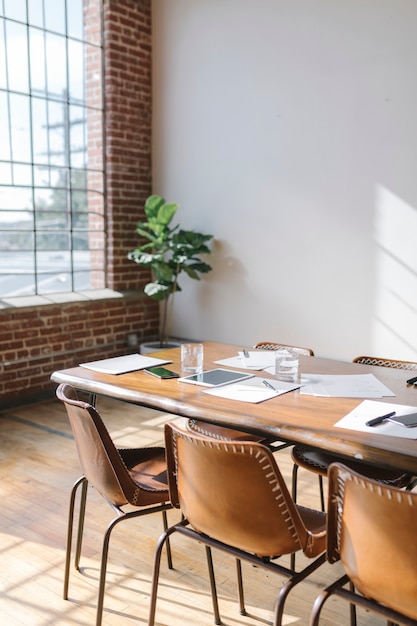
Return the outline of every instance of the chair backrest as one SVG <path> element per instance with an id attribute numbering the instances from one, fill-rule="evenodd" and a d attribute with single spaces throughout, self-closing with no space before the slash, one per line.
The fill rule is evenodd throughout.
<path id="1" fill-rule="evenodd" d="M 142 491 L 132 479 L 97 410 L 91 404 L 78 400 L 76 392 L 69 384 L 62 384 L 57 388 L 56 395 L 65 405 L 73 433 L 82 470 L 89 483 L 110 502 L 117 507 L 129 503 L 139 505 L 149 503 L 142 498 Z"/>
<path id="2" fill-rule="evenodd" d="M 276 350 L 288 348 L 297 353 L 301 355 L 308 356 L 314 356 L 314 353 L 312 349 L 296 346 L 289 345 L 276 342 L 261 341 L 255 344 L 254 348 L 262 350 Z"/>
<path id="3" fill-rule="evenodd" d="M 387 367 L 396 369 L 407 370 L 417 370 L 417 363 L 408 361 L 367 356 L 359 356 L 355 358 L 354 357 L 353 362 L 356 363 L 376 366 Z"/>
<path id="4" fill-rule="evenodd" d="M 224 543 L 263 557 L 269 557 L 292 553 L 301 549 L 308 556 L 315 556 L 325 549 L 324 541 L 319 546 L 311 538 L 291 497 L 271 452 L 262 444 L 250 442 L 222 442 L 185 431 L 168 422 L 165 426 L 166 451 L 171 504 L 179 508 L 194 529 Z"/>
<path id="5" fill-rule="evenodd" d="M 417 494 L 386 486 L 365 477 L 338 463 L 330 465 L 329 472 L 328 540 L 328 558 L 331 563 L 341 559 L 346 572 L 355 586 L 361 593 L 410 617 L 417 620 L 417 543 L 416 539 L 417 517 Z"/>

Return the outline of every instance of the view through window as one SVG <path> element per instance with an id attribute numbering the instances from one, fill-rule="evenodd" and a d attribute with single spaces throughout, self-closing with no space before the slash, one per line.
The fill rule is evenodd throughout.
<path id="1" fill-rule="evenodd" d="M 105 227 L 103 153 L 102 58 L 100 0 L 0 0 L 0 298 L 75 291 L 105 287 Z"/>

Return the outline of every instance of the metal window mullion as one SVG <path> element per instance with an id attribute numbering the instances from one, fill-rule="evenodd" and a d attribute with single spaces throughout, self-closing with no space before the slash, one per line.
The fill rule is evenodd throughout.
<path id="1" fill-rule="evenodd" d="M 67 168 L 66 177 L 66 200 L 69 219 L 70 251 L 69 249 L 70 257 L 71 291 L 74 291 L 75 284 L 74 269 L 74 240 L 73 229 L 74 223 L 72 209 L 72 170 L 70 144 L 70 119 L 69 96 L 69 49 L 68 26 L 68 11 L 67 0 L 65 0 L 65 38 L 66 60 L 66 89 L 64 105 L 64 121 L 65 119 L 64 130 L 65 135 L 64 142 L 65 155 L 64 157 Z"/>

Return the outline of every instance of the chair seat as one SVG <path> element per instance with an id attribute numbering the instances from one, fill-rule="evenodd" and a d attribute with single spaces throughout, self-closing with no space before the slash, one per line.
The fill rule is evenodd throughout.
<path id="1" fill-rule="evenodd" d="M 323 477 L 327 476 L 329 466 L 333 463 L 340 461 L 340 457 L 325 453 L 318 450 L 302 447 L 304 446 L 294 446 L 292 450 L 292 459 L 295 464 Z M 353 470 L 381 483 L 392 486 L 399 487 L 405 487 L 409 484 L 411 479 L 410 475 L 403 473 L 374 467 L 361 462 L 349 461 L 343 460 L 344 464 Z"/>
<path id="2" fill-rule="evenodd" d="M 160 501 L 162 495 L 165 491 L 167 502 L 169 499 L 167 477 L 165 454 L 165 449 L 162 447 L 148 447 L 150 448 L 128 449 L 118 449 L 119 452 L 134 482 L 141 488 L 149 492 L 153 491 L 158 493 L 158 500 Z"/>

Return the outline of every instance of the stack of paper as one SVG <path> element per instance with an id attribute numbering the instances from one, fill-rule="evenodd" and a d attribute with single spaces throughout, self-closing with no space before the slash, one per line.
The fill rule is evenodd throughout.
<path id="1" fill-rule="evenodd" d="M 386 396 L 396 396 L 393 392 L 379 381 L 373 374 L 350 375 L 301 374 L 301 382 L 303 386 L 300 393 L 304 395 L 309 395 L 325 397 L 378 398 Z"/>
<path id="2" fill-rule="evenodd" d="M 380 435 L 379 434 L 412 439 L 417 439 L 417 427 L 413 428 L 408 428 L 402 425 L 387 421 L 382 422 L 376 426 L 366 426 L 366 422 L 372 419 L 385 414 L 389 411 L 394 411 L 399 416 L 417 412 L 417 407 L 380 402 L 369 400 L 365 400 L 343 418 L 336 423 L 334 427 L 337 427 Z"/>
<path id="3" fill-rule="evenodd" d="M 171 363 L 172 361 L 151 357 L 144 356 L 139 354 L 128 355 L 90 362 L 80 364 L 81 367 L 104 373 L 113 374 L 117 375 L 160 365 Z"/>
<path id="4" fill-rule="evenodd" d="M 258 403 L 297 389 L 301 386 L 296 383 L 290 383 L 269 379 L 267 380 L 268 386 L 264 383 L 262 378 L 253 377 L 238 383 L 229 384 L 225 386 L 212 388 L 204 391 L 205 393 L 227 399 L 253 403 Z"/>

